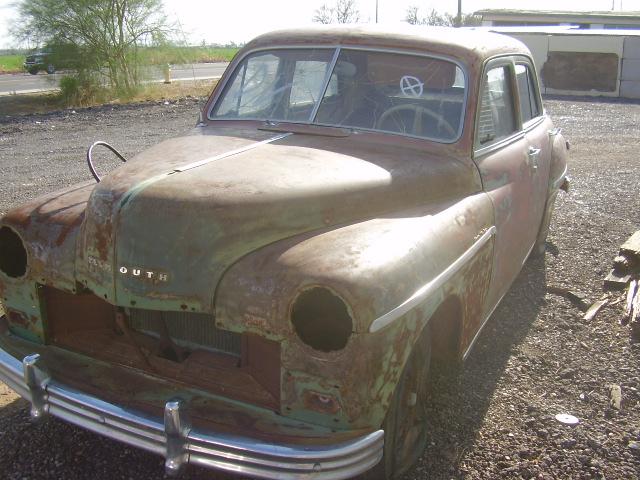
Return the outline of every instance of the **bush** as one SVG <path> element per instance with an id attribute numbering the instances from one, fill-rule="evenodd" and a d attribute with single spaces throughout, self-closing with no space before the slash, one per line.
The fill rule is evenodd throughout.
<path id="1" fill-rule="evenodd" d="M 68 106 L 85 106 L 103 102 L 107 100 L 109 96 L 109 92 L 101 83 L 96 76 L 90 75 L 86 74 L 68 75 L 63 76 L 60 81 L 60 95 L 64 104 Z"/>

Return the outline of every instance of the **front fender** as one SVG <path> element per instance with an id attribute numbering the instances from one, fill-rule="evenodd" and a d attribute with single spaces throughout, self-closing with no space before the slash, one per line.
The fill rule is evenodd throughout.
<path id="1" fill-rule="evenodd" d="M 76 289 L 75 266 L 76 247 L 78 235 L 84 216 L 87 199 L 95 184 L 91 182 L 77 185 L 40 197 L 10 211 L 0 220 L 0 227 L 8 227 L 16 233 L 22 241 L 27 255 L 27 267 L 25 275 L 19 278 L 12 278 L 0 274 L 0 296 L 6 308 L 11 331 L 22 337 L 38 343 L 44 343 L 46 329 L 39 289 L 41 285 L 48 285 L 64 291 L 75 293 Z"/>
<path id="2" fill-rule="evenodd" d="M 472 336 L 474 328 L 467 328 L 474 322 L 479 325 L 491 273 L 492 242 L 486 242 L 453 271 L 426 296 L 407 309 L 396 310 L 439 277 L 483 239 L 491 237 L 493 222 L 492 204 L 483 192 L 457 201 L 403 212 L 395 215 L 294 237 L 264 247 L 243 258 L 227 271 L 217 289 L 215 309 L 217 326 L 226 330 L 255 333 L 281 342 L 282 411 L 291 416 L 322 423 L 330 421 L 333 427 L 374 428 L 381 424 L 390 398 L 414 343 L 430 316 L 445 299 L 452 295 L 462 298 L 463 314 L 471 320 L 465 323 L 461 337 Z M 335 352 L 319 352 L 304 344 L 296 335 L 289 319 L 291 305 L 300 291 L 316 284 L 330 288 L 346 302 L 353 318 L 354 331 L 345 348 Z M 335 398 L 339 408 L 331 412 L 318 412 L 309 400 L 310 391 Z M 399 313 L 380 328 L 372 329 L 375 321 L 395 311 Z"/>

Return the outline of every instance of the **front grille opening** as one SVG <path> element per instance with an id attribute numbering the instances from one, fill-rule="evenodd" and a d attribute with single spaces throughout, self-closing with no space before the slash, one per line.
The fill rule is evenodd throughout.
<path id="1" fill-rule="evenodd" d="M 130 326 L 133 330 L 157 339 L 159 343 L 159 355 L 169 360 L 182 361 L 195 349 L 203 349 L 213 352 L 224 353 L 241 359 L 241 336 L 236 333 L 217 329 L 213 315 L 183 312 L 165 312 L 137 309 L 127 309 Z"/>
<path id="2" fill-rule="evenodd" d="M 230 398 L 277 410 L 280 405 L 280 343 L 252 334 L 231 332 L 216 328 L 214 316 L 200 313 L 157 311 L 118 307 L 89 292 L 74 294 L 43 286 L 43 303 L 46 308 L 46 335 L 48 343 L 106 362 L 136 369 L 181 385 L 185 385 Z"/>

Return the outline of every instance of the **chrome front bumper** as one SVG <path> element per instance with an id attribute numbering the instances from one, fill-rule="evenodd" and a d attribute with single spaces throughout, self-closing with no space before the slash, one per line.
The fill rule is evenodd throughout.
<path id="1" fill-rule="evenodd" d="M 382 457 L 384 432 L 380 430 L 346 443 L 319 446 L 271 444 L 253 439 L 211 432 L 203 432 L 190 427 L 184 403 L 177 398 L 166 402 L 163 419 L 150 417 L 101 400 L 61 384 L 48 376 L 38 354 L 28 356 L 21 362 L 0 348 L 0 379 L 31 403 L 31 418 L 38 419 L 50 414 L 68 422 L 127 444 L 165 456 L 165 467 L 168 474 L 176 474 L 188 463 L 260 478 L 285 479 L 311 478 L 316 479 L 346 479 L 372 468 Z"/>

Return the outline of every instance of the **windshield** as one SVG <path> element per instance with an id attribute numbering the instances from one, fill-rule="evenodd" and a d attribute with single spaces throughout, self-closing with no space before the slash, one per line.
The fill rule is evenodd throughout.
<path id="1" fill-rule="evenodd" d="M 462 70 L 454 62 L 424 56 L 342 48 L 335 62 L 333 60 L 335 49 L 287 49 L 263 51 L 248 55 L 237 67 L 211 112 L 210 119 L 242 119 L 312 123 L 322 125 L 363 129 L 410 135 L 445 142 L 455 141 L 460 134 L 465 94 L 465 82 Z"/>

